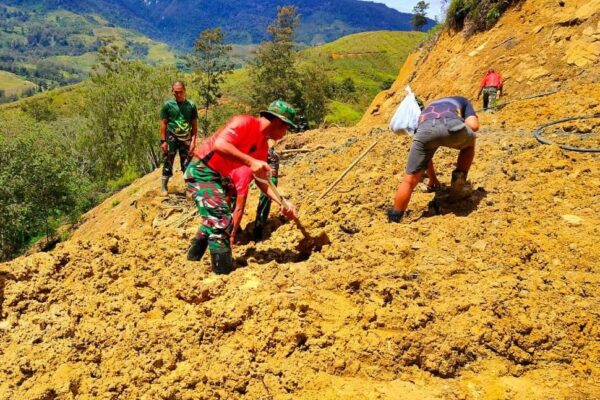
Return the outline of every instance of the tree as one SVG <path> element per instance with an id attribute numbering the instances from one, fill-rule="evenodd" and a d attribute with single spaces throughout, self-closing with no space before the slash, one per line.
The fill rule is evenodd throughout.
<path id="1" fill-rule="evenodd" d="M 427 24 L 426 11 L 429 7 L 429 3 L 423 1 L 419 1 L 413 9 L 414 14 L 411 20 L 412 25 L 414 26 L 415 30 L 419 31 Z"/>
<path id="2" fill-rule="evenodd" d="M 299 116 L 303 116 L 307 122 L 314 124 L 318 124 L 323 121 L 328 111 L 329 92 L 331 86 L 330 79 L 324 66 L 316 64 L 309 64 L 299 67 L 299 90 L 293 101 L 299 112 Z"/>
<path id="3" fill-rule="evenodd" d="M 221 95 L 221 86 L 224 81 L 226 75 L 231 73 L 234 67 L 229 58 L 229 53 L 233 47 L 229 45 L 224 44 L 224 37 L 221 28 L 207 29 L 201 33 L 194 46 L 194 51 L 191 56 L 191 63 L 195 72 L 195 76 L 194 80 L 201 98 L 200 103 L 203 112 L 202 127 L 203 133 L 208 133 L 209 125 L 209 118 L 208 116 L 210 107 L 216 106 Z"/>
<path id="4" fill-rule="evenodd" d="M 258 49 L 255 58 L 250 66 L 250 75 L 253 81 L 251 99 L 253 108 L 258 109 L 262 108 L 273 100 L 282 99 L 289 101 L 294 98 L 299 91 L 298 84 L 298 73 L 295 66 L 296 58 L 294 43 L 295 31 L 300 22 L 297 7 L 293 6 L 278 7 L 278 14 L 276 20 L 269 26 L 267 31 L 272 37 L 271 41 L 262 43 Z"/>
<path id="5" fill-rule="evenodd" d="M 87 93 L 85 110 L 89 128 L 85 133 L 88 153 L 90 157 L 97 156 L 94 174 L 105 179 L 118 179 L 127 171 L 133 170 L 138 174 L 150 172 L 159 165 L 160 159 L 157 151 L 158 135 L 158 118 L 160 107 L 169 96 L 169 91 L 173 81 L 181 79 L 178 72 L 174 68 L 162 67 L 153 68 L 138 61 L 129 61 L 124 59 L 120 50 L 109 50 L 99 53 L 100 68 L 96 69 L 92 75 L 90 89 Z"/>
<path id="6" fill-rule="evenodd" d="M 48 236 L 59 223 L 59 218 L 76 208 L 82 182 L 77 175 L 75 162 L 68 156 L 70 144 L 60 140 L 60 137 L 46 126 L 21 113 L 3 114 L 3 122 L 0 128 L 0 206 L 0 262 L 16 254 L 34 238 L 44 234 Z"/>
<path id="7" fill-rule="evenodd" d="M 329 77 L 324 67 L 305 63 L 299 64 L 294 43 L 296 29 L 299 25 L 300 21 L 297 7 L 293 6 L 278 7 L 278 14 L 276 20 L 267 28 L 272 40 L 262 43 L 258 49 L 255 58 L 250 64 L 251 90 L 251 105 L 256 110 L 263 108 L 273 100 L 282 99 L 291 102 L 295 107 L 299 115 L 303 115 L 308 121 L 314 124 L 320 123 L 326 114 L 329 90 L 331 86 Z"/>

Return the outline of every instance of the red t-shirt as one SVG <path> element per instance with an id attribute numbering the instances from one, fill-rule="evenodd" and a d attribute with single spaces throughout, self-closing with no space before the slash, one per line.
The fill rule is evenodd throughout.
<path id="1" fill-rule="evenodd" d="M 501 88 L 502 86 L 502 78 L 500 74 L 494 71 L 492 72 L 487 72 L 482 79 L 480 83 L 480 87 L 492 87 Z"/>
<path id="2" fill-rule="evenodd" d="M 200 159 L 209 167 L 223 176 L 228 176 L 235 169 L 244 165 L 236 160 L 221 154 L 214 150 L 214 144 L 218 137 L 223 138 L 242 152 L 256 159 L 267 162 L 268 142 L 266 136 L 261 133 L 259 119 L 253 116 L 247 115 L 239 115 L 232 118 L 218 131 L 209 138 L 203 141 L 194 153 L 194 156 Z"/>
<path id="3" fill-rule="evenodd" d="M 236 189 L 237 197 L 247 196 L 250 184 L 253 179 L 253 175 L 251 170 L 248 166 L 243 166 L 235 169 L 229 174 L 230 179 L 231 178 Z"/>

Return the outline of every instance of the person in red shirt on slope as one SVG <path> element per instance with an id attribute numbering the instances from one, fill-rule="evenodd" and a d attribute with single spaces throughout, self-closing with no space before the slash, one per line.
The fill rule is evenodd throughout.
<path id="1" fill-rule="evenodd" d="M 501 98 L 503 90 L 503 85 L 502 76 L 497 72 L 493 69 L 489 69 L 484 75 L 480 82 L 477 100 L 479 100 L 483 92 L 483 110 L 485 111 L 489 109 L 495 109 L 496 105 L 496 98 Z"/>

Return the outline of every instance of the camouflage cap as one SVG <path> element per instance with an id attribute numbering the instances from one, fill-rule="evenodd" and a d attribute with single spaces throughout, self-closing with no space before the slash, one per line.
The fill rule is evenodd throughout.
<path id="1" fill-rule="evenodd" d="M 290 126 L 297 129 L 297 125 L 293 122 L 296 112 L 294 108 L 288 103 L 284 101 L 279 99 L 280 100 L 273 101 L 266 110 L 260 111 L 260 116 L 271 115 L 277 117 Z"/>

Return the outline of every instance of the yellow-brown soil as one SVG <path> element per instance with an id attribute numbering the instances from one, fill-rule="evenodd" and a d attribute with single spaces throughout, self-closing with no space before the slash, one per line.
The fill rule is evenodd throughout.
<path id="1" fill-rule="evenodd" d="M 159 197 L 160 171 L 143 177 L 84 216 L 73 237 L 48 253 L 39 253 L 0 265 L 0 399 L 551 399 L 600 399 L 600 252 L 597 244 L 600 233 L 600 165 L 598 155 L 563 152 L 555 146 L 542 146 L 532 137 L 529 129 L 558 116 L 560 93 L 553 102 L 546 98 L 524 103 L 517 115 L 504 111 L 483 115 L 475 162 L 469 176 L 474 192 L 463 202 L 451 203 L 439 196 L 439 211 L 427 206 L 436 195 L 417 191 L 402 224 L 387 224 L 385 215 L 405 165 L 410 140 L 365 123 L 355 128 L 320 130 L 287 137 L 283 147 L 317 149 L 283 160 L 281 188 L 300 208 L 300 218 L 313 234 L 327 233 L 333 244 L 309 255 L 299 253 L 300 232 L 272 211 L 266 240 L 258 245 L 243 236 L 233 252 L 239 269 L 227 276 L 212 275 L 207 255 L 199 264 L 186 261 L 185 251 L 198 223 L 191 202 L 182 197 L 183 183 L 179 173 L 168 198 Z M 582 82 L 580 95 L 562 105 L 598 110 L 598 83 Z M 378 144 L 326 198 L 316 202 L 318 195 L 374 140 Z M 442 148 L 435 157 L 441 180 L 447 184 L 457 152 Z M 243 225 L 252 221 L 257 194 L 254 189 Z"/>
<path id="2" fill-rule="evenodd" d="M 529 0 L 522 3 L 518 8 L 508 11 L 491 30 L 467 38 L 461 33 L 443 33 L 433 48 L 427 46 L 407 60 L 392 88 L 377 97 L 361 121 L 362 126 L 384 125 L 388 123 L 395 109 L 405 94 L 404 87 L 408 82 L 416 94 L 425 102 L 449 95 L 467 96 L 480 110 L 481 102 L 476 100 L 479 82 L 487 68 L 494 68 L 503 74 L 505 95 L 497 103 L 511 102 L 492 116 L 483 115 L 484 124 L 501 124 L 506 128 L 531 130 L 540 124 L 561 118 L 600 113 L 600 0 L 577 0 L 562 2 L 551 0 Z M 549 96 L 526 100 L 520 99 L 546 92 L 557 92 Z"/>

